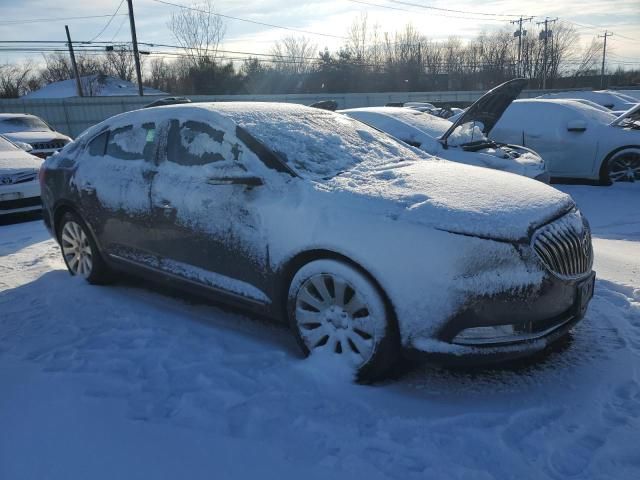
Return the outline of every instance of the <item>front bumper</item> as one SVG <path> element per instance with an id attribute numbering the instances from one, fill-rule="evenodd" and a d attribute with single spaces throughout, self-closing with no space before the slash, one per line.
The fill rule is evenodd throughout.
<path id="1" fill-rule="evenodd" d="M 42 210 L 42 206 L 40 196 L 40 187 L 38 181 L 29 182 L 3 186 L 0 187 L 0 215 L 4 215 Z"/>
<path id="2" fill-rule="evenodd" d="M 448 322 L 440 331 L 436 339 L 413 339 L 411 346 L 410 353 L 437 359 L 445 360 L 449 363 L 474 364 L 494 363 L 531 355 L 543 350 L 562 337 L 583 318 L 592 295 L 596 272 L 592 272 L 587 277 L 574 281 L 564 281 L 550 277 L 545 280 L 539 292 L 526 295 L 506 295 L 476 299 L 466 308 Z M 466 337 L 462 333 L 482 329 L 499 333 L 492 338 L 473 335 Z"/>

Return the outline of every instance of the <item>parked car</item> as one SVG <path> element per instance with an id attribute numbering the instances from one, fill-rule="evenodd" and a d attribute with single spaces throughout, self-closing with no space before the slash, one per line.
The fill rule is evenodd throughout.
<path id="1" fill-rule="evenodd" d="M 544 94 L 536 98 L 545 99 L 582 99 L 591 101 L 614 111 L 626 111 L 634 107 L 638 102 L 637 100 L 620 92 L 604 90 L 597 91 L 573 90 L 574 91 L 555 92 Z"/>
<path id="2" fill-rule="evenodd" d="M 73 139 L 56 131 L 38 117 L 33 115 L 15 113 L 7 113 L 5 114 L 0 114 L 0 134 L 12 141 L 25 143 L 31 145 L 32 149 L 31 153 L 41 158 L 45 158 L 61 149 Z"/>
<path id="3" fill-rule="evenodd" d="M 10 214 L 27 212 L 41 209 L 40 188 L 38 181 L 38 171 L 42 163 L 42 159 L 33 156 L 0 135 L 0 216 Z"/>
<path id="4" fill-rule="evenodd" d="M 364 379 L 378 378 L 391 369 L 403 350 L 487 361 L 537 352 L 567 332 L 584 314 L 593 291 L 592 251 L 588 224 L 568 195 L 527 178 L 432 158 L 344 115 L 300 105 L 226 102 L 167 106 L 124 113 L 94 126 L 59 154 L 48 158 L 42 170 L 44 221 L 59 244 L 69 272 L 96 284 L 109 280 L 111 271 L 125 271 L 165 281 L 288 321 L 305 353 L 334 356 Z"/>
<path id="5" fill-rule="evenodd" d="M 520 141 L 524 146 L 534 149 L 544 157 L 550 175 L 557 181 L 576 179 L 596 181 L 606 185 L 612 182 L 640 180 L 640 104 L 617 118 L 613 115 L 572 100 L 527 99 L 513 102 L 493 129 L 492 135 L 497 141 L 506 142 Z"/>
<path id="6" fill-rule="evenodd" d="M 372 107 L 343 110 L 339 112 L 361 121 L 429 154 L 457 162 L 511 172 L 549 183 L 549 178 L 543 159 L 533 150 L 518 145 L 518 141 L 498 143 L 487 138 L 496 122 L 511 102 L 518 96 L 526 81 L 517 79 L 506 83 L 488 92 L 458 117 L 455 122 L 409 108 L 387 107 Z"/>

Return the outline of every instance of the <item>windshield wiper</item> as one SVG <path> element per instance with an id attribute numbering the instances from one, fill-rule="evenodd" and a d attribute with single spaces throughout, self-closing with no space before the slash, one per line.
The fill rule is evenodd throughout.
<path id="1" fill-rule="evenodd" d="M 490 140 L 483 140 L 467 143 L 460 146 L 465 151 L 469 151 L 473 152 L 481 150 L 487 148 L 497 148 L 498 146 L 496 143 Z"/>

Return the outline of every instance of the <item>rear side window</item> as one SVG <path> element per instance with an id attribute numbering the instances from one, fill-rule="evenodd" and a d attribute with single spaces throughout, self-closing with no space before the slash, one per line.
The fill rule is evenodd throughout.
<path id="1" fill-rule="evenodd" d="M 226 160 L 238 160 L 238 154 L 234 154 L 233 148 L 228 152 L 224 142 L 225 138 L 225 132 L 205 123 L 193 121 L 186 121 L 181 123 L 177 120 L 172 120 L 169 124 L 167 143 L 167 160 L 174 163 L 185 166 L 195 166 L 209 164 Z"/>
<path id="2" fill-rule="evenodd" d="M 106 155 L 123 160 L 139 160 L 144 159 L 149 161 L 153 160 L 155 149 L 155 135 L 156 131 L 154 123 L 151 122 L 140 125 L 128 125 L 114 129 L 110 131 L 106 147 Z"/>

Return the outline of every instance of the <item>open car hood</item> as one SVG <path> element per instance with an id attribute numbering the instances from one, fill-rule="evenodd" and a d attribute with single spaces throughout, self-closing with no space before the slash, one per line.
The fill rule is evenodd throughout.
<path id="1" fill-rule="evenodd" d="M 484 125 L 483 133 L 487 136 L 508 107 L 518 96 L 527 83 L 526 79 L 518 78 L 506 82 L 490 90 L 468 108 L 451 126 L 444 134 L 440 140 L 446 144 L 448 138 L 459 125 L 474 121 L 480 122 Z"/>
<path id="2" fill-rule="evenodd" d="M 628 110 L 614 120 L 610 125 L 615 126 L 619 125 L 625 120 L 629 118 L 633 118 L 635 120 L 640 120 L 640 102 L 633 107 Z"/>

